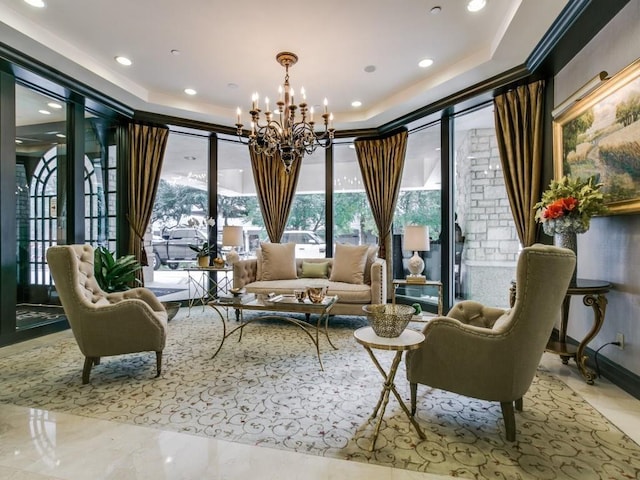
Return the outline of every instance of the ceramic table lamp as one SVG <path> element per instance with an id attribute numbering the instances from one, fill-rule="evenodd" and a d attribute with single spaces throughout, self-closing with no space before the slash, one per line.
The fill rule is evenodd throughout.
<path id="1" fill-rule="evenodd" d="M 232 248 L 227 254 L 226 259 L 227 264 L 231 265 L 241 259 L 238 253 L 233 247 L 240 247 L 244 245 L 243 230 L 242 226 L 223 226 L 222 246 L 227 246 Z"/>
<path id="2" fill-rule="evenodd" d="M 422 274 L 425 266 L 424 262 L 418 254 L 418 251 L 428 251 L 430 247 L 428 226 L 409 225 L 405 227 L 404 240 L 404 249 L 409 250 L 414 252 L 412 257 L 408 260 L 408 269 L 410 273 L 407 277 L 407 281 L 419 282 L 423 282 L 427 279 Z"/>

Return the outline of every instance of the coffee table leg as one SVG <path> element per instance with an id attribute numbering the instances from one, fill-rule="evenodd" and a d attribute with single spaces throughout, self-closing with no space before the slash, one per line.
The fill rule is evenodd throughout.
<path id="1" fill-rule="evenodd" d="M 224 318 L 221 312 L 215 306 L 211 306 L 218 314 L 220 317 L 223 327 L 223 335 L 220 344 L 212 356 L 211 359 L 215 358 L 216 356 L 219 352 L 223 345 L 225 341 L 227 336 L 226 331 L 226 323 Z"/>

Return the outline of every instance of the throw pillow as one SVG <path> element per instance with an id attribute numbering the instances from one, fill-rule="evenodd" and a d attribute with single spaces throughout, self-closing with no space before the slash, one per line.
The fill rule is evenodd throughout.
<path id="1" fill-rule="evenodd" d="M 364 272 L 369 246 L 365 245 L 355 246 L 356 245 L 337 244 L 335 251 L 331 275 L 330 280 L 332 281 L 356 284 L 362 284 L 364 280 Z"/>
<path id="2" fill-rule="evenodd" d="M 295 243 L 277 244 L 279 243 L 261 243 L 262 257 L 262 280 L 266 281 L 273 280 L 297 279 L 295 256 Z"/>
<path id="3" fill-rule="evenodd" d="M 301 278 L 328 278 L 328 270 L 329 262 L 308 262 L 302 261 L 302 269 Z"/>
<path id="4" fill-rule="evenodd" d="M 263 264 L 262 252 L 261 248 L 257 248 L 255 251 L 257 263 L 257 267 L 256 278 L 257 282 L 262 280 L 262 262 Z"/>
<path id="5" fill-rule="evenodd" d="M 371 283 L 371 268 L 373 264 L 377 258 L 379 247 L 376 245 L 370 245 L 367 252 L 367 256 L 365 265 L 364 276 L 364 283 L 370 285 Z"/>

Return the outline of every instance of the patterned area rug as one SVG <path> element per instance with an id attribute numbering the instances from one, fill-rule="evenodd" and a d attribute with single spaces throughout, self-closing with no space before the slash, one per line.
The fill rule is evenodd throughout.
<path id="1" fill-rule="evenodd" d="M 138 354 L 106 358 L 92 370 L 91 385 L 81 385 L 82 357 L 72 338 L 0 359 L 0 402 L 67 412 L 84 416 L 201 435 L 231 441 L 471 479 L 607 479 L 640 478 L 640 448 L 561 381 L 540 369 L 524 401 L 525 412 L 516 414 L 517 443 L 506 442 L 499 404 L 480 401 L 425 387 L 419 388 L 418 420 L 428 438 L 421 442 L 392 395 L 374 452 L 369 451 L 375 424 L 368 419 L 381 391 L 382 379 L 364 349 L 353 340 L 352 330 L 367 323 L 362 317 L 338 317 L 333 320 L 330 335 L 339 350 L 332 350 L 325 339 L 321 343 L 325 371 L 320 371 L 315 349 L 307 337 L 297 326 L 277 321 L 256 322 L 245 329 L 240 344 L 236 336 L 228 339 L 215 359 L 210 358 L 221 340 L 221 323 L 212 310 L 193 309 L 189 317 L 184 307 L 170 324 L 162 378 L 155 379 L 155 354 Z M 408 403 L 409 391 L 403 370 L 398 372 L 397 385 L 400 393 Z M 392 352 L 376 352 L 385 369 L 391 363 Z"/>
<path id="2" fill-rule="evenodd" d="M 18 330 L 29 328 L 41 324 L 53 322 L 66 319 L 62 306 L 56 305 L 47 305 L 21 304 L 16 306 L 16 325 Z"/>

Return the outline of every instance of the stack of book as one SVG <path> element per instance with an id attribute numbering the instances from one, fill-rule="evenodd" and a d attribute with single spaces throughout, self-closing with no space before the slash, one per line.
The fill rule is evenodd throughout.
<path id="1" fill-rule="evenodd" d="M 254 300 L 257 296 L 253 293 L 243 293 L 245 294 L 238 295 L 226 294 L 221 294 L 218 298 L 219 303 L 231 304 L 238 304 L 247 303 Z"/>
<path id="2" fill-rule="evenodd" d="M 406 282 L 409 283 L 418 284 L 422 284 L 426 283 L 426 277 L 422 275 L 408 275 L 406 278 Z"/>

